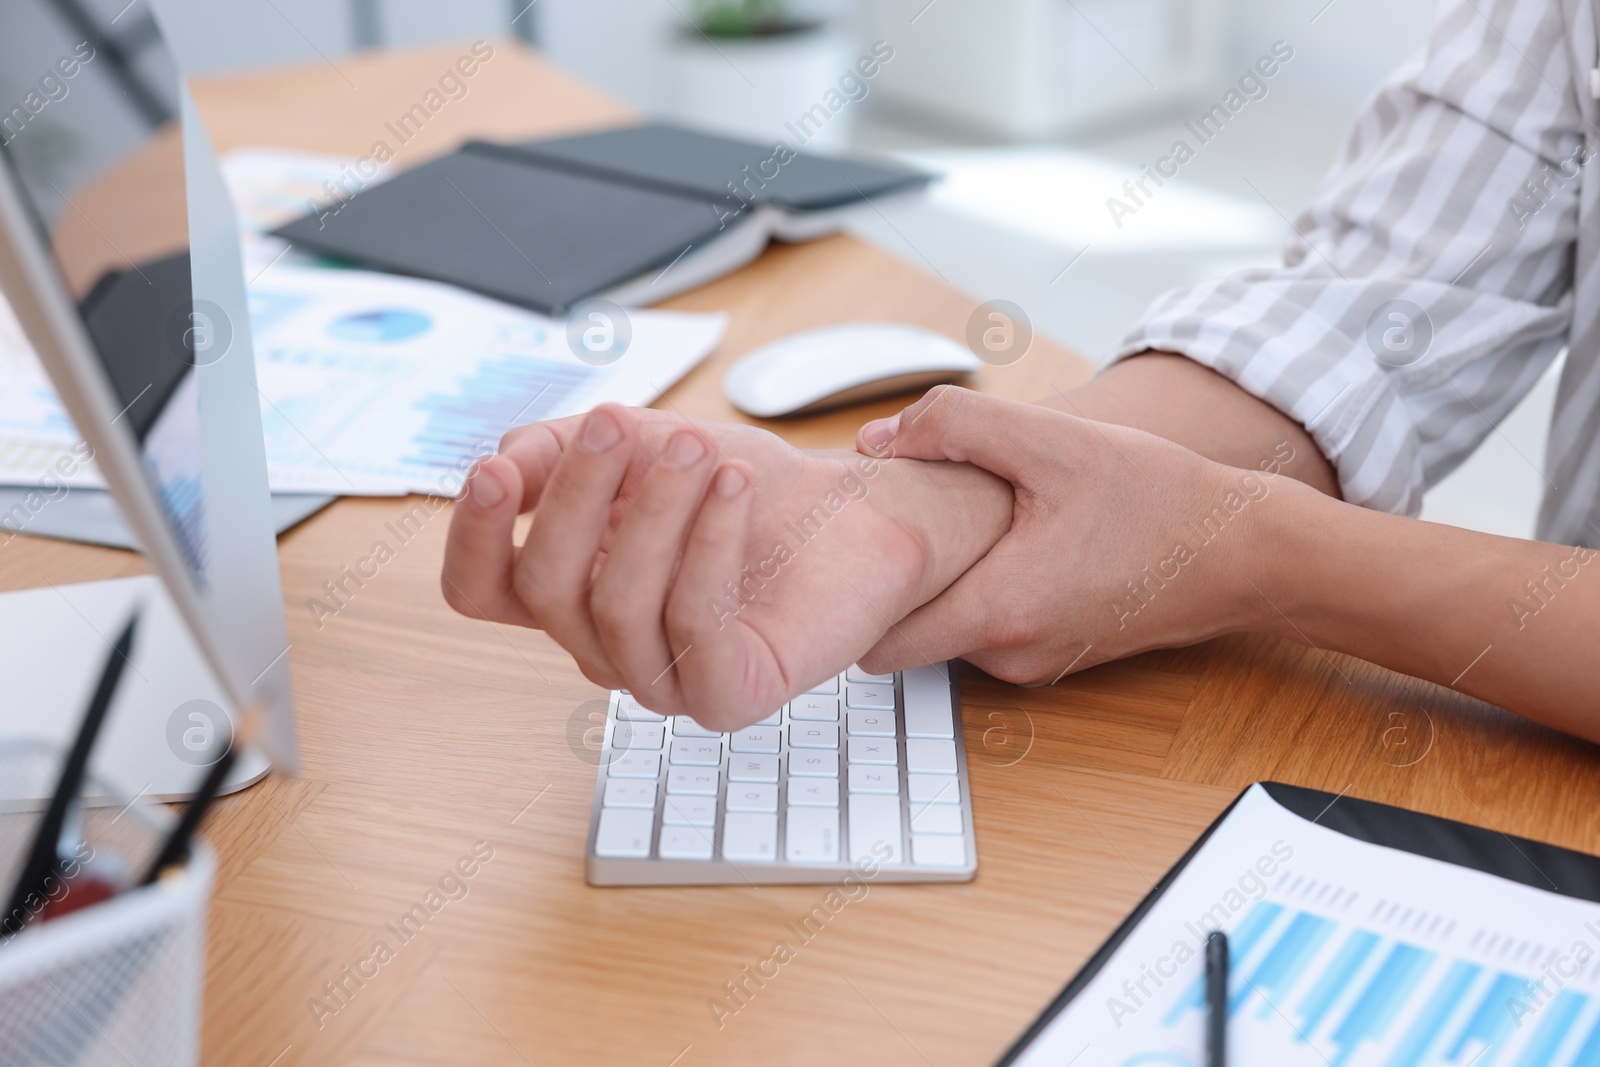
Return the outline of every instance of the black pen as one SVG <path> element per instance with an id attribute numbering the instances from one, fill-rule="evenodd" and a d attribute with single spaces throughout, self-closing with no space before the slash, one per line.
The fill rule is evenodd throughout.
<path id="1" fill-rule="evenodd" d="M 233 734 L 228 749 L 213 763 L 139 883 L 142 887 L 155 883 L 167 869 L 187 863 L 195 836 L 204 817 L 219 794 L 227 776 L 233 767 L 239 751 L 253 737 L 257 717 L 252 706 L 240 715 L 241 725 Z"/>
<path id="2" fill-rule="evenodd" d="M 1229 945 L 1227 935 L 1215 930 L 1206 938 L 1205 951 L 1206 1019 L 1205 1067 L 1227 1067 L 1226 1042 L 1226 1030 L 1228 1006 Z"/>
<path id="3" fill-rule="evenodd" d="M 131 655 L 140 614 L 136 610 L 114 645 L 104 664 L 95 692 L 81 722 L 72 748 L 65 759 L 53 794 L 41 820 L 4 915 L 0 917 L 0 928 L 9 935 L 19 932 L 30 917 L 29 899 L 46 899 L 50 889 L 50 880 L 59 877 L 61 836 L 70 808 L 77 800 L 90 756 L 125 667 Z"/>

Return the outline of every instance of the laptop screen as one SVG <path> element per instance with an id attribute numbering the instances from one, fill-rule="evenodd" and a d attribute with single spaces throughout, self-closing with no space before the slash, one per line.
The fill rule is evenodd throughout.
<path id="1" fill-rule="evenodd" d="M 202 491 L 198 367 L 223 356 L 231 340 L 226 316 L 193 297 L 177 69 L 145 4 L 85 4 L 77 0 L 6 0 L 0 7 L 0 155 L 21 192 L 65 289 L 75 303 L 120 409 L 115 419 L 127 425 L 139 444 L 143 465 L 198 586 L 207 585 L 206 510 Z"/>

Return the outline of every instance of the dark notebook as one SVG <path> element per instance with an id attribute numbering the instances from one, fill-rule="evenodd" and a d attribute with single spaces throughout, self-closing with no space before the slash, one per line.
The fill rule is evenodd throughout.
<path id="1" fill-rule="evenodd" d="M 765 145 L 730 139 L 663 123 L 652 124 L 506 146 L 502 150 L 554 166 L 710 200 L 770 204 L 792 211 L 823 210 L 923 186 L 930 175 L 904 167 L 800 154 L 778 144 Z"/>
<path id="2" fill-rule="evenodd" d="M 274 231 L 300 247 L 369 267 L 444 281 L 549 314 L 560 314 L 585 297 L 608 296 L 624 303 L 650 304 L 729 272 L 758 255 L 770 236 L 806 240 L 838 227 L 838 210 L 880 194 L 920 188 L 930 176 L 901 168 L 809 157 L 663 125 L 650 125 L 512 146 L 475 142 Z"/>
<path id="3" fill-rule="evenodd" d="M 304 217 L 275 232 L 293 243 L 371 267 L 445 281 L 550 314 L 649 269 L 664 267 L 686 249 L 718 233 L 718 219 L 706 201 L 535 166 L 468 149 L 420 166 L 392 180 L 359 192 L 333 211 Z"/>

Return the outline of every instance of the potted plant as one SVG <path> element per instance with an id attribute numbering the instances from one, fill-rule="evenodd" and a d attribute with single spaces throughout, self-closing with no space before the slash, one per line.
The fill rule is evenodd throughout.
<path id="1" fill-rule="evenodd" d="M 782 140 L 792 148 L 801 147 L 792 126 L 832 90 L 837 98 L 840 80 L 850 74 L 854 58 L 851 40 L 840 24 L 845 20 L 814 9 L 803 10 L 790 0 L 696 0 L 683 20 L 669 30 L 663 54 L 661 109 L 669 118 L 760 141 Z M 841 150 L 848 146 L 854 106 L 831 111 L 826 123 L 806 125 L 805 148 Z"/>

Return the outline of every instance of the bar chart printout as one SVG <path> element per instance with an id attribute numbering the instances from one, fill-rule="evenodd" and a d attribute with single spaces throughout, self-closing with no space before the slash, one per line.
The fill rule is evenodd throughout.
<path id="1" fill-rule="evenodd" d="M 1425 858 L 1363 843 L 1297 818 L 1255 786 L 1104 967 L 1018 1060 L 1019 1065 L 1105 1064 L 1117 1067 L 1200 1067 L 1205 1003 L 1200 945 L 1208 928 L 1224 928 L 1230 935 L 1229 1043 L 1233 1067 L 1423 1067 L 1600 1067 L 1600 906 Z"/>

